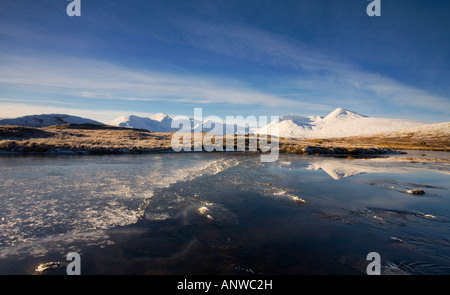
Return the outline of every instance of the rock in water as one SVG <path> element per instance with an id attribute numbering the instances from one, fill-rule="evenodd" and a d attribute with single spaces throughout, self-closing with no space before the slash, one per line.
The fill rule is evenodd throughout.
<path id="1" fill-rule="evenodd" d="M 414 189 L 412 190 L 407 190 L 406 193 L 411 194 L 424 194 L 425 192 L 421 189 Z"/>
<path id="2" fill-rule="evenodd" d="M 203 207 L 198 208 L 199 215 L 200 214 L 204 214 L 210 210 L 208 208 L 203 206 Z"/>
<path id="3" fill-rule="evenodd" d="M 293 199 L 291 200 L 293 200 L 298 203 L 305 204 L 306 204 L 306 201 L 305 200 L 295 196 L 291 198 Z"/>
<path id="4" fill-rule="evenodd" d="M 391 239 L 392 240 L 402 244 L 404 244 L 404 241 L 402 239 L 395 237 L 390 237 Z"/>

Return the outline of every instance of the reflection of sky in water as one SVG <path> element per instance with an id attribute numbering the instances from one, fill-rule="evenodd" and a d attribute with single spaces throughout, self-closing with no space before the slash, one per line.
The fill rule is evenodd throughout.
<path id="1" fill-rule="evenodd" d="M 361 258 L 373 239 L 376 248 L 389 253 L 391 257 L 384 265 L 386 272 L 429 273 L 431 268 L 449 274 L 450 241 L 448 237 L 450 216 L 449 169 L 444 163 L 414 163 L 385 159 L 345 159 L 281 155 L 278 162 L 261 164 L 258 157 L 227 154 L 166 154 L 154 155 L 23 157 L 1 157 L 0 205 L 0 258 L 11 261 L 22 260 L 25 265 L 44 258 L 60 259 L 70 251 L 78 251 L 110 263 L 116 262 L 122 265 L 121 269 L 92 268 L 104 273 L 158 273 L 163 269 L 168 273 L 202 272 L 213 264 L 219 266 L 204 272 L 215 273 L 222 263 L 226 274 L 230 270 L 240 273 L 249 269 L 265 273 L 323 273 L 326 266 L 332 273 L 344 266 L 348 272 L 355 269 L 364 270 L 364 259 L 352 257 L 360 251 Z M 409 195 L 404 191 L 420 187 L 427 192 L 423 195 Z M 10 273 L 5 269 L 0 267 L 0 273 Z M 17 273 L 23 272 L 18 263 Z M 300 197 L 306 204 L 297 201 Z"/>

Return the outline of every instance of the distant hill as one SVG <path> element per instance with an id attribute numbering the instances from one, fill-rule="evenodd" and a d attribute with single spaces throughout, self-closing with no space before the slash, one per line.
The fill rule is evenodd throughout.
<path id="1" fill-rule="evenodd" d="M 0 125 L 11 125 L 15 126 L 36 127 L 45 127 L 69 123 L 72 124 L 82 124 L 86 123 L 104 125 L 103 123 L 93 120 L 85 118 L 63 114 L 44 114 L 40 115 L 34 115 L 26 116 L 10 119 L 0 119 Z"/>

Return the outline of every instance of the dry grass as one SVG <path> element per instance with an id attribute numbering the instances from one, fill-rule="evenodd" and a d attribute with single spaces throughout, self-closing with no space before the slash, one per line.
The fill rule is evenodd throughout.
<path id="1" fill-rule="evenodd" d="M 450 136 L 446 134 L 438 135 L 432 135 L 408 133 L 409 134 L 399 134 L 396 136 L 383 135 L 371 136 L 362 136 L 342 138 L 338 138 L 330 140 L 330 144 L 337 145 L 348 145 L 371 146 L 375 147 L 396 149 L 413 150 L 436 151 L 450 151 Z"/>
<path id="2" fill-rule="evenodd" d="M 90 124 L 65 124 L 63 125 L 54 126 L 43 128 L 27 128 L 27 133 L 21 134 L 16 132 L 11 137 L 11 129 L 18 128 L 15 126 L 0 126 L 0 150 L 26 153 L 29 152 L 55 152 L 66 151 L 92 153 L 106 153 L 139 152 L 166 151 L 171 150 L 170 144 L 171 134 L 152 133 L 148 131 L 140 129 L 132 129 L 109 126 L 103 126 Z M 40 135 L 45 133 L 45 137 Z M 31 137 L 30 134 L 36 135 Z"/>
<path id="3" fill-rule="evenodd" d="M 357 136 L 340 138 L 322 139 L 298 140 L 292 140 L 287 142 L 291 144 L 303 145 L 311 145 L 317 148 L 346 148 L 350 150 L 352 148 L 357 149 L 382 149 L 413 150 L 436 151 L 450 151 L 450 123 L 440 123 L 434 125 L 416 128 L 412 128 L 407 130 L 390 132 L 364 136 Z"/>
<path id="4" fill-rule="evenodd" d="M 139 153 L 173 151 L 171 141 L 173 133 L 156 133 L 141 129 L 137 129 L 89 124 L 64 124 L 42 128 L 37 128 L 13 126 L 0 126 L 0 150 L 12 152 L 27 153 L 35 152 L 39 153 L 54 152 L 69 152 L 103 154 L 114 153 Z M 444 151 L 449 151 L 450 141 L 449 136 L 445 134 L 437 135 L 406 133 L 404 134 L 388 134 L 373 136 L 363 136 L 342 138 L 302 140 L 280 138 L 279 148 L 281 153 L 309 154 L 337 154 L 360 155 L 386 153 L 398 149 L 410 149 Z M 244 137 L 246 150 L 252 137 L 251 136 L 234 136 L 233 145 L 237 149 L 239 137 Z M 226 151 L 226 136 L 223 140 L 223 147 Z"/>

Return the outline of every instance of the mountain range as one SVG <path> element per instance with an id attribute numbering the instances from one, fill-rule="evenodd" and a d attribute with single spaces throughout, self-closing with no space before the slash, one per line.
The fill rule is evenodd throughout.
<path id="1" fill-rule="evenodd" d="M 171 125 L 173 118 L 166 114 L 162 113 L 158 113 L 149 117 L 141 117 L 133 115 L 119 117 L 111 122 L 110 124 L 114 126 L 145 129 L 154 132 L 169 132 L 176 131 L 176 129 L 172 128 Z"/>
<path id="2" fill-rule="evenodd" d="M 422 127 L 432 125 L 416 121 L 400 119 L 392 119 L 372 117 L 365 116 L 352 111 L 341 108 L 337 108 L 325 117 L 317 116 L 302 117 L 293 114 L 280 116 L 278 121 L 274 121 L 260 128 L 250 130 L 262 134 L 268 134 L 274 126 L 278 127 L 279 132 L 279 136 L 287 138 L 307 139 L 320 138 L 331 138 L 366 135 L 371 134 L 391 132 L 418 127 Z M 148 117 L 141 117 L 133 115 L 126 116 L 122 116 L 112 121 L 109 125 L 131 128 L 136 128 L 145 129 L 154 132 L 171 132 L 179 130 L 171 126 L 174 118 L 164 113 L 159 113 Z M 12 119 L 6 119 L 0 120 L 0 125 L 14 125 L 34 127 L 44 127 L 67 123 L 82 123 L 103 124 L 99 122 L 89 119 L 67 115 L 54 114 L 50 115 L 40 115 L 28 116 Z M 203 131 L 207 132 L 213 128 L 226 130 L 230 127 L 221 122 L 202 122 L 190 119 L 191 126 L 191 130 L 198 130 L 208 124 L 212 128 L 203 128 Z"/>
<path id="3" fill-rule="evenodd" d="M 276 124 L 279 131 L 279 136 L 290 138 L 312 139 L 315 138 L 332 138 L 364 135 L 388 132 L 427 125 L 428 124 L 416 121 L 400 119 L 392 119 L 372 117 L 368 117 L 349 110 L 338 108 L 324 117 L 317 116 L 301 117 L 294 115 L 281 116 L 278 122 L 273 122 L 263 127 L 258 130 L 260 134 L 266 134 L 270 133 L 270 128 Z"/>
<path id="4" fill-rule="evenodd" d="M 400 119 L 393 119 L 370 117 L 365 116 L 352 111 L 341 108 L 337 108 L 325 117 L 315 116 L 302 117 L 293 114 L 280 116 L 278 121 L 272 122 L 258 129 L 253 129 L 250 131 L 261 134 L 268 134 L 274 126 L 278 127 L 279 132 L 279 136 L 289 138 L 309 139 L 316 138 L 329 138 L 355 136 L 389 132 L 416 127 L 424 126 L 428 124 L 416 121 Z M 157 114 L 150 117 L 141 117 L 133 116 L 119 117 L 110 124 L 117 126 L 126 127 L 141 128 L 156 132 L 169 132 L 178 130 L 171 127 L 172 117 L 166 114 Z M 224 135 L 229 126 L 221 122 L 214 122 L 213 128 L 224 129 Z M 192 130 L 198 130 L 201 126 L 200 122 L 194 122 L 191 118 L 191 124 Z M 204 121 L 203 126 L 207 123 L 211 127 L 211 122 Z M 210 131 L 204 128 L 203 131 Z"/>

